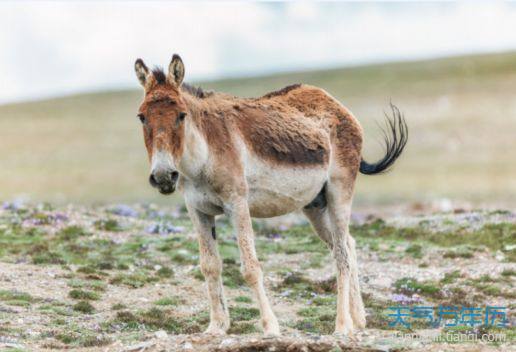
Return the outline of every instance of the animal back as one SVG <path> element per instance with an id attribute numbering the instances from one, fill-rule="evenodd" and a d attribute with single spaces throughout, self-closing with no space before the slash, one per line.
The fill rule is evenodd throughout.
<path id="1" fill-rule="evenodd" d="M 287 106 L 272 103 L 266 104 L 246 105 L 236 116 L 236 121 L 240 132 L 248 148 L 261 158 L 273 163 L 294 166 L 308 166 L 327 165 L 329 158 L 329 137 L 327 132 L 314 120 L 306 117 L 298 111 Z"/>

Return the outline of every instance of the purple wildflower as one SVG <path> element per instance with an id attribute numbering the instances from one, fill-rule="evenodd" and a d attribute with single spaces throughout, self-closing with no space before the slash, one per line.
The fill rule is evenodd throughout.
<path id="1" fill-rule="evenodd" d="M 16 211 L 24 207 L 24 202 L 20 199 L 16 199 L 11 202 L 5 201 L 4 203 L 3 201 L 2 208 L 5 210 L 9 210 Z"/>
<path id="2" fill-rule="evenodd" d="M 171 233 L 179 233 L 184 232 L 184 227 L 180 226 L 175 226 L 169 223 L 164 223 L 166 222 L 157 223 L 157 222 L 148 226 L 145 230 L 147 233 L 154 234 L 167 235 Z"/>
<path id="3" fill-rule="evenodd" d="M 268 233 L 266 236 L 268 239 L 275 240 L 281 239 L 282 236 L 278 233 Z"/>
<path id="4" fill-rule="evenodd" d="M 407 305 L 421 302 L 421 298 L 417 295 L 408 296 L 404 294 L 393 294 L 391 298 L 391 300 L 395 302 L 403 305 Z"/>
<path id="5" fill-rule="evenodd" d="M 54 221 L 57 222 L 64 222 L 69 220 L 68 216 L 62 213 L 57 213 L 53 215 L 52 216 Z"/>
<path id="6" fill-rule="evenodd" d="M 140 214 L 135 209 L 127 205 L 123 204 L 119 204 L 114 207 L 115 208 L 110 209 L 110 212 L 113 214 L 128 217 L 136 217 Z"/>

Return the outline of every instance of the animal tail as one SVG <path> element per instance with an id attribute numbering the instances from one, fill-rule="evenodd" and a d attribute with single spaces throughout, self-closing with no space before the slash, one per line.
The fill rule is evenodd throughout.
<path id="1" fill-rule="evenodd" d="M 371 175 L 382 173 L 389 170 L 396 160 L 401 154 L 408 140 L 408 128 L 405 120 L 399 109 L 391 103 L 390 105 L 392 113 L 392 117 L 386 114 L 386 129 L 382 129 L 384 137 L 384 142 L 386 151 L 384 157 L 376 162 L 372 163 L 369 163 L 362 159 L 361 161 L 359 170 L 362 174 Z"/>

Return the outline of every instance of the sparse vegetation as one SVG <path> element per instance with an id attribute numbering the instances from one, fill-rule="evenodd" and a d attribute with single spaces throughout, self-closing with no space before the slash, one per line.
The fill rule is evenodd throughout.
<path id="1" fill-rule="evenodd" d="M 138 329 L 143 326 L 144 327 L 151 330 L 165 330 L 169 332 L 177 334 L 194 333 L 202 331 L 208 323 L 208 316 L 205 314 L 196 314 L 189 317 L 181 317 L 174 315 L 173 311 L 156 308 L 151 308 L 151 309 L 134 313 L 126 310 L 117 312 L 116 317 L 112 324 L 123 323 L 126 329 Z"/>
<path id="2" fill-rule="evenodd" d="M 79 300 L 98 300 L 100 297 L 98 293 L 96 292 L 89 291 L 77 289 L 74 289 L 69 292 L 69 297 Z"/>
<path id="3" fill-rule="evenodd" d="M 181 301 L 179 298 L 175 297 L 166 297 L 155 301 L 154 304 L 160 306 L 177 306 Z"/>
<path id="4" fill-rule="evenodd" d="M 88 301 L 79 301 L 73 306 L 73 310 L 86 314 L 90 314 L 94 312 L 95 309 L 94 308 Z"/>
<path id="5" fill-rule="evenodd" d="M 92 207 L 88 212 L 68 213 L 82 221 L 54 223 L 60 208 L 45 210 L 46 220 L 29 206 L 23 211 L 0 211 L 0 260 L 14 266 L 39 264 L 34 276 L 49 283 L 57 282 L 64 288 L 61 298 L 49 297 L 48 291 L 33 292 L 32 286 L 0 290 L 0 303 L 4 305 L 2 313 L 15 324 L 18 318 L 28 314 L 38 316 L 52 327 L 43 331 L 40 339 L 49 349 L 105 346 L 114 340 L 121 340 L 125 344 L 132 344 L 159 330 L 164 330 L 170 335 L 201 332 L 208 326 L 209 312 L 204 295 L 200 307 L 192 306 L 191 287 L 196 285 L 203 293 L 204 278 L 199 268 L 197 242 L 192 235 L 184 212 L 169 221 L 187 228 L 189 232 L 164 235 L 144 232 L 146 224 L 154 221 L 153 213 L 145 208 L 137 210 L 138 220 L 109 214 L 125 231 L 120 233 L 96 229 L 96 220 L 106 218 L 105 212 Z M 391 330 L 388 307 L 399 305 L 423 305 L 478 306 L 500 301 L 510 307 L 515 297 L 511 290 L 515 272 L 507 261 L 511 254 L 512 227 L 506 224 L 499 227 L 481 226 L 477 228 L 460 227 L 459 232 L 465 243 L 455 244 L 459 235 L 439 243 L 440 239 L 450 233 L 431 222 L 423 220 L 407 226 L 395 226 L 379 219 L 352 228 L 360 255 L 369 270 L 376 267 L 380 276 L 387 275 L 393 281 L 381 289 L 388 296 L 380 298 L 370 287 L 366 278 L 363 283 L 369 294 L 363 294 L 368 317 L 368 328 Z M 289 312 L 282 327 L 288 332 L 328 334 L 333 332 L 336 306 L 336 281 L 328 267 L 332 262 L 331 253 L 308 225 L 300 224 L 272 231 L 259 224 L 256 239 L 257 249 L 274 292 L 268 292 L 283 303 Z M 231 319 L 230 334 L 245 335 L 261 331 L 259 313 L 251 292 L 240 273 L 239 251 L 229 223 L 223 219 L 217 222 L 218 240 L 223 261 L 223 279 L 228 298 Z M 503 265 L 505 270 L 488 271 L 482 267 L 479 274 L 472 275 L 470 263 L 487 258 L 489 264 Z M 385 270 L 385 265 L 402 259 L 404 277 Z M 458 255 L 443 261 L 443 253 L 471 252 L 474 256 Z M 428 324 L 415 321 L 410 331 L 429 328 Z M 445 213 L 446 226 L 454 227 L 452 215 Z M 484 240 L 477 237 L 486 232 L 490 232 Z M 457 266 L 457 270 L 450 270 L 450 262 Z M 450 271 L 434 275 L 445 267 Z M 493 244 L 496 237 L 501 241 L 500 245 Z M 37 214 L 37 221 L 32 222 L 32 214 Z M 186 305 L 196 310 L 185 310 Z"/>
<path id="6" fill-rule="evenodd" d="M 362 225 L 352 227 L 352 233 L 356 236 L 398 240 L 413 241 L 418 240 L 445 247 L 469 245 L 476 246 L 484 246 L 492 250 L 499 250 L 505 252 L 509 261 L 516 259 L 516 249 L 509 249 L 511 244 L 516 243 L 516 223 L 486 224 L 477 230 L 472 230 L 465 228 L 449 232 L 433 231 L 428 229 L 420 224 L 418 227 L 403 227 L 401 228 L 387 225 L 383 220 L 378 220 Z M 466 250 L 451 250 L 449 257 L 454 257 L 471 258 L 473 254 Z"/>
<path id="7" fill-rule="evenodd" d="M 237 298 L 236 296 L 234 300 L 237 302 L 244 303 L 252 303 L 252 299 L 250 297 L 246 296 L 238 296 Z"/>
<path id="8" fill-rule="evenodd" d="M 416 279 L 407 277 L 397 280 L 394 284 L 395 292 L 402 293 L 407 295 L 411 295 L 415 293 L 433 298 L 438 298 L 442 297 L 442 293 L 439 287 L 438 283 L 433 282 L 429 281 L 419 281 Z"/>
<path id="9" fill-rule="evenodd" d="M 422 258 L 423 254 L 422 246 L 419 244 L 411 244 L 406 248 L 405 252 L 411 255 L 415 258 Z"/>
<path id="10" fill-rule="evenodd" d="M 460 278 L 461 276 L 461 274 L 459 270 L 455 270 L 455 271 L 447 273 L 446 272 L 443 278 L 442 278 L 440 282 L 443 284 L 450 284 L 456 282 L 456 280 Z"/>
<path id="11" fill-rule="evenodd" d="M 248 321 L 259 317 L 259 311 L 257 308 L 253 308 L 237 306 L 235 307 L 230 307 L 229 311 L 231 319 L 237 321 Z"/>
<path id="12" fill-rule="evenodd" d="M 113 232 L 117 232 L 122 230 L 117 220 L 113 219 L 103 219 L 101 220 L 97 220 L 95 223 L 95 227 L 99 230 L 101 230 Z"/>

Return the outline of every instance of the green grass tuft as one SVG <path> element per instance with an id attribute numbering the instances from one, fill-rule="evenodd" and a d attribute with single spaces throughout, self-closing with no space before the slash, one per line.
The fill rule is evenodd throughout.
<path id="1" fill-rule="evenodd" d="M 81 300 L 97 300 L 101 297 L 100 296 L 97 292 L 87 291 L 79 289 L 74 289 L 69 292 L 69 297 L 74 299 Z"/>
<path id="2" fill-rule="evenodd" d="M 248 303 L 252 303 L 252 299 L 250 297 L 246 296 L 238 296 L 234 298 L 235 302 Z"/>
<path id="3" fill-rule="evenodd" d="M 394 288 L 397 293 L 402 293 L 410 296 L 415 293 L 425 296 L 433 298 L 442 298 L 442 293 L 437 283 L 429 281 L 423 281 L 421 282 L 413 278 L 406 277 L 398 280 L 393 284 Z"/>
<path id="4" fill-rule="evenodd" d="M 133 330 L 141 330 L 142 328 L 152 330 L 165 330 L 174 334 L 188 334 L 201 332 L 207 325 L 210 317 L 204 313 L 200 313 L 187 317 L 175 315 L 172 310 L 163 310 L 156 307 L 148 310 L 134 313 L 127 311 L 118 311 L 114 320 L 112 323 L 118 324 L 123 323 L 126 329 Z"/>
<path id="5" fill-rule="evenodd" d="M 107 231 L 112 232 L 118 232 L 123 230 L 116 219 L 101 219 L 103 220 L 99 220 L 95 221 L 94 226 L 99 230 Z"/>
<path id="6" fill-rule="evenodd" d="M 234 307 L 230 307 L 229 309 L 230 317 L 232 320 L 239 321 L 248 321 L 256 318 L 260 316 L 260 311 L 256 308 L 244 307 L 240 306 L 236 306 Z"/>
<path id="7" fill-rule="evenodd" d="M 57 233 L 57 238 L 64 241 L 71 241 L 83 236 L 87 236 L 89 234 L 82 227 L 75 225 L 71 226 L 69 226 L 64 228 Z"/>
<path id="8" fill-rule="evenodd" d="M 439 281 L 443 284 L 448 284 L 456 282 L 456 280 L 460 278 L 461 276 L 461 274 L 459 270 L 455 270 L 455 271 L 447 273 L 445 273 L 444 277 Z"/>
<path id="9" fill-rule="evenodd" d="M 174 275 L 174 271 L 171 268 L 164 266 L 157 270 L 156 275 L 162 278 L 169 278 L 173 276 Z"/>
<path id="10" fill-rule="evenodd" d="M 154 304 L 158 306 L 176 306 L 180 304 L 182 300 L 176 297 L 166 297 L 164 298 L 159 299 L 155 301 L 154 300 Z"/>
<path id="11" fill-rule="evenodd" d="M 9 290 L 0 290 L 0 300 L 3 301 L 14 301 L 31 302 L 35 299 L 29 294 L 24 292 Z"/>
<path id="12" fill-rule="evenodd" d="M 86 314 L 90 314 L 94 312 L 95 310 L 93 306 L 89 302 L 85 301 L 80 301 L 73 306 L 73 310 L 79 312 Z"/>
<path id="13" fill-rule="evenodd" d="M 405 252 L 411 255 L 412 257 L 417 258 L 422 258 L 423 256 L 423 247 L 419 244 L 411 244 L 413 245 L 410 245 L 406 248 Z"/>

